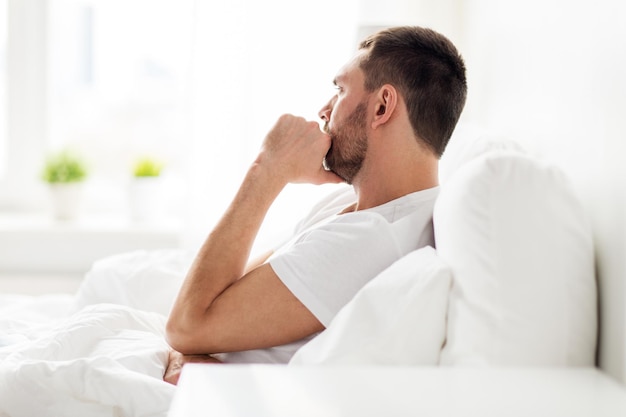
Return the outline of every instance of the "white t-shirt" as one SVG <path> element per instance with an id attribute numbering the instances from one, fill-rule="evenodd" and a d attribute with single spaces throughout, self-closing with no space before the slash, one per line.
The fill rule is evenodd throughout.
<path id="1" fill-rule="evenodd" d="M 429 245 L 434 246 L 432 223 L 433 207 L 440 188 L 437 187 L 410 194 L 374 208 L 341 214 L 342 210 L 357 200 L 352 190 L 342 190 L 331 195 L 318 204 L 304 220 L 299 223 L 293 238 L 277 250 L 269 260 L 272 269 L 289 289 L 311 312 L 326 327 L 343 306 L 347 304 L 364 285 L 398 259 L 415 249 Z M 287 363 L 296 350 L 314 336 L 289 344 L 272 348 L 216 355 L 222 361 L 232 363 Z"/>

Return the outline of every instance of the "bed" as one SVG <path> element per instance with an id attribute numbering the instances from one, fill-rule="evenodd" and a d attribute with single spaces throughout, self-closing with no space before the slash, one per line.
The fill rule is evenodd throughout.
<path id="1" fill-rule="evenodd" d="M 78 292 L 73 295 L 18 296 L 0 295 L 0 416 L 7 416 L 166 416 L 176 387 L 162 381 L 170 348 L 164 341 L 165 320 L 171 304 L 191 259 L 191 254 L 177 250 L 158 250 L 125 253 L 98 261 L 86 275 Z"/>
<path id="2" fill-rule="evenodd" d="M 559 388 L 571 369 L 586 375 L 563 395 L 587 389 L 626 408 L 626 396 L 621 385 L 626 382 L 625 287 L 623 201 L 615 199 L 610 180 L 604 189 L 571 182 L 571 178 L 547 160 L 527 152 L 515 142 L 459 128 L 441 164 L 442 191 L 435 210 L 436 249 L 427 247 L 407 255 L 367 284 L 338 315 L 327 330 L 299 350 L 288 366 L 266 368 L 193 366 L 183 372 L 180 390 L 162 381 L 169 349 L 163 340 L 164 321 L 193 254 L 181 250 L 132 252 L 96 261 L 75 296 L 20 297 L 8 295 L 0 296 L 0 416 L 65 415 L 113 416 L 141 416 L 190 415 L 189 404 L 196 402 L 236 408 L 238 396 L 232 393 L 230 402 L 220 400 L 190 381 L 205 381 L 201 387 L 217 386 L 234 387 L 264 375 L 269 381 L 258 381 L 254 393 L 266 393 L 280 410 L 280 398 L 272 395 L 272 384 L 295 380 L 283 377 L 300 374 L 299 381 L 318 381 L 318 386 L 354 383 L 356 375 L 368 375 L 390 384 L 406 381 L 418 387 L 438 387 L 439 397 L 452 401 L 459 396 L 458 374 L 450 379 L 450 370 L 479 370 L 480 375 L 469 379 L 471 385 L 506 386 L 506 381 L 524 381 L 525 386 Z M 500 369 L 535 370 L 535 374 L 493 374 Z M 388 400 L 401 405 L 407 389 L 397 389 Z M 327 398 L 315 397 L 321 405 L 334 394 L 326 392 Z M 302 402 L 313 401 L 299 390 Z M 354 395 L 368 398 L 368 393 L 355 391 Z M 336 410 L 326 415 L 347 415 Z M 376 383 L 368 389 L 382 389 Z"/>

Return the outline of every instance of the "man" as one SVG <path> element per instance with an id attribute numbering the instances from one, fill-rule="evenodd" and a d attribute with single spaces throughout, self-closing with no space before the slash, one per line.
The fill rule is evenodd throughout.
<path id="1" fill-rule="evenodd" d="M 183 284 L 167 324 L 167 339 L 174 350 L 164 379 L 174 383 L 184 362 L 287 362 L 299 347 L 326 327 L 335 315 L 363 285 L 403 255 L 422 246 L 433 245 L 432 210 L 438 190 L 438 162 L 460 116 L 466 97 L 465 65 L 453 45 L 444 37 L 430 30 L 417 27 L 400 27 L 382 31 L 365 40 L 354 58 L 341 69 L 334 81 L 337 92 L 318 114 L 325 125 L 322 133 L 318 124 L 290 115 L 282 116 L 265 138 L 260 153 L 250 168 L 233 202 L 201 248 Z M 252 244 L 270 205 L 288 183 L 334 183 L 345 182 L 353 186 L 357 199 L 347 206 L 341 196 L 333 196 L 308 217 L 293 240 L 274 254 L 246 265 Z"/>

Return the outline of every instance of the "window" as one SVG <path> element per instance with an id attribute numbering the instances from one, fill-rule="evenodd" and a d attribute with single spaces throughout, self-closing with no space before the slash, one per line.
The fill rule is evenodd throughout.
<path id="1" fill-rule="evenodd" d="M 105 210 L 122 208 L 126 203 L 125 182 L 130 176 L 132 162 L 137 157 L 147 155 L 162 157 L 174 172 L 180 163 L 182 148 L 176 144 L 186 125 L 186 97 L 193 33 L 193 0 L 109 0 L 45 0 L 38 1 L 0 0 L 0 151 L 0 208 L 41 210 L 46 202 L 45 190 L 38 178 L 46 152 L 69 148 L 84 156 L 90 168 L 87 202 L 91 207 Z"/>
<path id="2" fill-rule="evenodd" d="M 49 34 L 47 144 L 49 150 L 69 148 L 85 156 L 91 169 L 91 182 L 97 192 L 92 193 L 92 205 L 107 208 L 121 206 L 125 197 L 123 183 L 129 178 L 133 160 L 146 154 L 162 159 L 168 167 L 175 171 L 183 156 L 184 147 L 179 146 L 181 135 L 188 123 L 186 109 L 186 81 L 191 60 L 192 30 L 193 26 L 192 1 L 115 0 L 109 1 L 49 0 L 48 30 Z"/>
<path id="3" fill-rule="evenodd" d="M 171 198 L 182 206 L 193 207 L 202 219 L 210 212 L 219 214 L 236 187 L 267 130 L 280 113 L 291 112 L 317 120 L 317 111 L 332 94 L 330 81 L 341 64 L 353 53 L 356 22 L 355 1 L 342 2 L 340 6 L 331 0 L 324 0 L 303 15 L 301 6 L 288 0 L 216 2 L 189 0 L 0 0 L 7 25 L 3 25 L 6 54 L 6 87 L 6 134 L 3 160 L 4 178 L 0 177 L 0 209 L 43 211 L 47 204 L 47 190 L 38 178 L 46 152 L 69 148 L 86 157 L 90 170 L 85 211 L 125 211 L 127 200 L 126 182 L 130 179 L 130 165 L 135 157 L 148 153 L 165 159 L 175 194 L 195 194 L 188 200 Z M 281 10 L 294 18 L 286 19 L 273 11 Z M 319 21 L 330 27 L 320 31 Z M 336 13 L 327 13 L 331 5 Z"/>
<path id="4" fill-rule="evenodd" d="M 106 156 L 120 159 L 119 149 L 129 149 L 140 152 L 157 152 L 171 154 L 175 137 L 179 132 L 183 108 L 184 81 L 190 66 L 192 16 L 190 1 L 151 1 L 147 0 L 103 1 L 52 0 L 49 19 L 50 43 L 49 130 L 49 145 L 54 148 L 74 145 L 97 148 L 99 158 Z"/>

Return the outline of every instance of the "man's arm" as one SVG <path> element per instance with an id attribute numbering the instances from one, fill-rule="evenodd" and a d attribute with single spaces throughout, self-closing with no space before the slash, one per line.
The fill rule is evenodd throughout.
<path id="1" fill-rule="evenodd" d="M 257 256 L 248 262 L 244 271 L 244 275 L 250 272 L 263 264 L 273 255 L 274 251 L 275 250 L 270 250 Z"/>
<path id="2" fill-rule="evenodd" d="M 319 124 L 289 115 L 281 117 L 266 137 L 258 157 L 250 168 L 236 196 L 224 215 L 201 248 L 182 286 L 167 323 L 166 336 L 171 346 L 178 351 L 187 354 L 227 352 L 275 346 L 300 339 L 323 329 L 322 325 L 288 289 L 276 275 L 269 264 L 263 264 L 245 274 L 245 268 L 254 239 L 270 206 L 288 182 L 322 183 L 341 182 L 340 178 L 323 169 L 322 161 L 330 146 L 330 138 L 319 130 Z"/>

